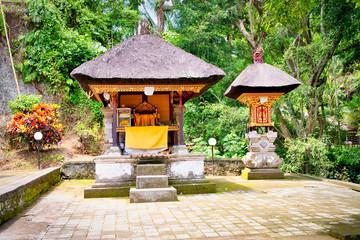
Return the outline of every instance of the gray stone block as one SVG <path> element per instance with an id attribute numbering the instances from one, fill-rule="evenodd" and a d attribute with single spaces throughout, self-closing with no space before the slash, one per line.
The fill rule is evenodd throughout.
<path id="1" fill-rule="evenodd" d="M 130 203 L 134 203 L 153 202 L 158 202 L 173 201 L 177 201 L 177 193 L 176 189 L 172 187 L 167 187 L 169 188 L 157 188 L 139 189 L 131 188 L 130 191 Z"/>
<path id="2" fill-rule="evenodd" d="M 277 168 L 261 168 L 257 169 L 245 168 L 243 171 L 242 169 L 241 176 L 244 178 L 248 180 L 252 180 L 269 179 L 280 179 L 284 178 L 284 173 L 280 170 Z"/>
<path id="3" fill-rule="evenodd" d="M 136 188 L 140 189 L 147 188 L 164 188 L 168 187 L 168 179 L 167 175 L 149 175 L 145 176 L 137 176 L 136 179 Z"/>
<path id="4" fill-rule="evenodd" d="M 166 165 L 164 164 L 138 164 L 137 167 L 137 176 L 150 175 L 165 175 L 167 174 Z"/>

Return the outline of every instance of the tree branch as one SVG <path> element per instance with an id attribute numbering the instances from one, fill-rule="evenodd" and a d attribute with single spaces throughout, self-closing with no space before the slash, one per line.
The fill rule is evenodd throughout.
<path id="1" fill-rule="evenodd" d="M 251 7 L 253 0 L 250 0 L 249 3 L 248 11 L 249 15 L 250 27 L 252 36 L 254 33 L 254 29 L 253 22 L 252 18 Z"/>
<path id="2" fill-rule="evenodd" d="M 257 45 L 253 38 L 253 36 L 251 36 L 245 28 L 244 23 L 245 20 L 238 20 L 233 22 L 239 29 L 243 35 L 249 43 L 252 51 L 255 52 L 256 50 Z"/>
<path id="3" fill-rule="evenodd" d="M 286 138 L 292 139 L 291 134 L 287 127 L 288 124 L 287 123 L 283 117 L 279 108 L 274 108 L 274 113 L 276 117 L 280 124 L 280 127 L 282 135 Z"/>
<path id="4" fill-rule="evenodd" d="M 314 82 L 315 84 L 319 79 L 326 65 L 330 59 L 333 55 L 342 38 L 342 37 L 341 33 L 339 37 L 338 35 L 338 38 L 333 44 L 332 48 L 324 58 L 318 62 L 316 69 L 315 68 L 314 72 L 309 79 L 308 86 L 314 86 Z"/>

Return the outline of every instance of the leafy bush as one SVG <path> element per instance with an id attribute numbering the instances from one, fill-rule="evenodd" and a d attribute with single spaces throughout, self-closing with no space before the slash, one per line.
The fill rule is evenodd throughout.
<path id="1" fill-rule="evenodd" d="M 11 110 L 11 114 L 13 114 L 24 111 L 30 111 L 34 105 L 39 104 L 40 104 L 42 95 L 29 95 L 23 94 L 20 99 L 19 95 L 14 101 L 10 101 L 8 104 L 9 109 Z"/>
<path id="2" fill-rule="evenodd" d="M 222 102 L 217 104 L 205 102 L 196 103 L 191 101 L 186 103 L 186 107 L 184 123 L 184 136 L 187 143 L 194 143 L 200 139 L 208 145 L 206 141 L 211 138 L 215 138 L 217 141 L 216 148 L 220 151 L 220 155 L 224 154 L 224 138 L 230 134 L 238 136 L 244 136 L 246 131 L 246 127 L 248 120 L 248 107 L 235 107 L 229 106 Z M 226 140 L 230 142 L 230 139 Z"/>
<path id="3" fill-rule="evenodd" d="M 98 124 L 94 124 L 90 125 L 90 126 L 82 122 L 78 122 L 75 128 L 76 133 L 79 137 L 82 145 L 81 147 L 83 152 L 86 153 L 96 155 L 101 153 L 102 151 L 103 142 L 104 134 L 104 128 L 102 125 Z"/>
<path id="4" fill-rule="evenodd" d="M 33 106 L 30 111 L 25 110 L 17 113 L 13 116 L 11 121 L 8 126 L 8 130 L 12 133 L 15 140 L 19 143 L 24 145 L 27 144 L 30 149 L 34 149 L 38 145 L 33 135 L 37 132 L 41 132 L 43 134 L 43 138 L 40 141 L 41 144 L 48 147 L 54 144 L 58 144 L 62 138 L 62 133 L 63 125 L 58 122 L 59 115 L 58 111 L 59 105 L 50 105 L 45 103 L 41 103 Z"/>
<path id="5" fill-rule="evenodd" d="M 286 139 L 285 143 L 286 153 L 286 157 L 283 164 L 281 166 L 281 170 L 286 172 L 301 173 L 310 174 L 323 177 L 330 177 L 333 175 L 331 171 L 334 166 L 334 162 L 330 161 L 326 153 L 328 151 L 327 147 L 325 143 L 319 140 L 312 137 L 308 137 L 305 139 Z"/>
<path id="6" fill-rule="evenodd" d="M 348 147 L 342 147 L 344 148 L 338 147 L 340 148 L 332 148 L 328 154 L 329 159 L 331 159 L 334 163 L 334 171 L 335 173 L 333 177 L 340 180 L 349 181 L 357 183 L 360 183 L 360 148 L 352 147 L 354 148 Z"/>
<path id="7" fill-rule="evenodd" d="M 198 138 L 193 140 L 193 146 L 191 149 L 192 152 L 203 153 L 207 154 L 206 155 L 206 158 L 212 158 L 212 151 L 211 146 L 207 143 L 209 142 L 201 138 Z M 220 151 L 219 151 L 217 146 L 214 146 L 213 152 L 214 154 L 214 158 L 221 158 Z"/>
<path id="8" fill-rule="evenodd" d="M 242 158 L 247 152 L 247 142 L 245 138 L 241 139 L 240 137 L 233 133 L 229 133 L 223 140 L 224 144 L 223 143 L 224 149 L 224 157 L 229 158 Z"/>

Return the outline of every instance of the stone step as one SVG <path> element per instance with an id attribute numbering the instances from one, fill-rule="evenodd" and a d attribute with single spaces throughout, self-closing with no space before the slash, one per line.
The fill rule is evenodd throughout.
<path id="1" fill-rule="evenodd" d="M 141 164 L 137 165 L 137 176 L 150 175 L 165 175 L 167 174 L 166 165 L 164 164 Z"/>
<path id="2" fill-rule="evenodd" d="M 167 187 L 169 188 L 155 188 L 139 189 L 131 188 L 130 191 L 130 203 L 134 203 L 153 202 L 158 202 L 173 201 L 177 201 L 177 193 L 176 189 L 172 187 Z"/>
<path id="3" fill-rule="evenodd" d="M 136 179 L 136 187 L 137 189 L 152 188 L 167 188 L 168 186 L 168 176 L 166 175 L 148 175 L 144 176 L 137 176 Z"/>

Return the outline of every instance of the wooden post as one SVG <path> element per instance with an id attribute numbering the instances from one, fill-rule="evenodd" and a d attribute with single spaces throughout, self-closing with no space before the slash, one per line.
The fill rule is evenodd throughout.
<path id="1" fill-rule="evenodd" d="M 116 117 L 117 112 L 116 110 L 117 106 L 117 102 L 116 93 L 113 93 L 112 97 L 113 99 L 113 120 L 112 129 L 113 143 L 113 147 L 118 147 L 119 145 L 118 141 L 119 143 L 118 135 L 116 131 L 117 125 L 117 115 Z"/>
<path id="2" fill-rule="evenodd" d="M 179 135 L 180 133 L 180 145 L 185 145 L 184 141 L 183 126 L 183 112 L 182 95 L 182 91 L 177 92 L 179 93 L 179 118 L 180 124 L 179 128 L 180 132 Z"/>

